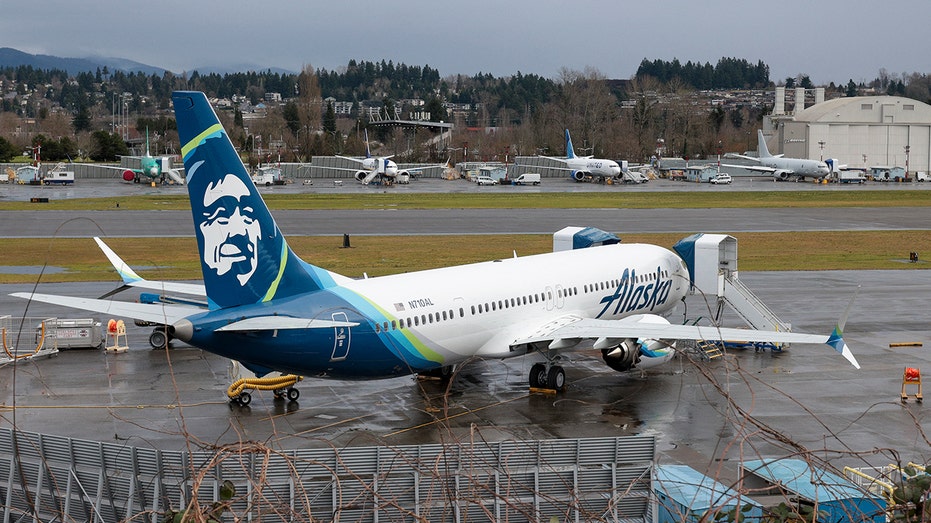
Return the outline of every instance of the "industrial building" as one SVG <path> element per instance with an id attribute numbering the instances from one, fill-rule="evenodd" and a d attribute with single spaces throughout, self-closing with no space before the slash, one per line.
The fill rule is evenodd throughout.
<path id="1" fill-rule="evenodd" d="M 839 164 L 866 170 L 874 166 L 902 167 L 913 176 L 915 172 L 931 170 L 931 105 L 909 98 L 881 95 L 837 98 L 825 101 L 823 88 L 814 90 L 814 104 L 804 108 L 806 89 L 796 88 L 794 108 L 791 114 L 786 113 L 786 91 L 784 87 L 777 87 L 773 114 L 764 119 L 763 129 L 770 152 L 793 158 L 824 159 L 835 158 Z"/>

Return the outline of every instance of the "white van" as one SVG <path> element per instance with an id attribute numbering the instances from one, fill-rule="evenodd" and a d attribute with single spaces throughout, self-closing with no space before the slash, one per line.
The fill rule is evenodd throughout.
<path id="1" fill-rule="evenodd" d="M 541 183 L 541 175 L 538 173 L 525 173 L 518 176 L 514 181 L 514 185 L 523 185 L 527 184 L 538 185 Z"/>

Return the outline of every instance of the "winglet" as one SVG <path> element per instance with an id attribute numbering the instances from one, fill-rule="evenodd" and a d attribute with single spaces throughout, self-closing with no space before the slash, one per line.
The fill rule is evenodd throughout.
<path id="1" fill-rule="evenodd" d="M 118 273 L 125 284 L 129 284 L 135 282 L 144 280 L 110 248 L 98 237 L 93 238 L 104 253 L 112 265 Z"/>
<path id="2" fill-rule="evenodd" d="M 848 360 L 855 368 L 860 369 L 860 366 L 852 352 L 847 345 L 842 335 L 842 332 L 840 326 L 836 326 L 833 332 L 826 343 Z"/>
<path id="3" fill-rule="evenodd" d="M 837 324 L 833 332 L 826 343 L 843 356 L 858 370 L 860 366 L 852 352 L 847 345 L 842 334 L 850 311 L 854 301 L 859 293 L 860 286 L 859 284 L 854 295 Z"/>

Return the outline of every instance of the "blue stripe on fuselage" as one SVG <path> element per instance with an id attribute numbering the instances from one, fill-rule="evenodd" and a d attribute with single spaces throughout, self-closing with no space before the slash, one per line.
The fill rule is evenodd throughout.
<path id="1" fill-rule="evenodd" d="M 273 304 L 259 303 L 207 312 L 188 318 L 194 325 L 194 335 L 189 343 L 219 355 L 244 362 L 261 361 L 262 366 L 306 376 L 319 376 L 362 379 L 405 375 L 438 367 L 442 362 L 422 357 L 422 351 L 434 355 L 410 328 L 376 332 L 371 319 L 378 318 L 380 323 L 392 321 L 358 294 L 340 287 L 329 290 L 316 292 L 275 300 Z M 273 315 L 330 320 L 338 313 L 345 314 L 345 319 L 360 324 L 350 328 L 348 351 L 343 358 L 333 359 L 338 334 L 334 328 L 301 329 L 285 329 L 274 331 L 230 332 L 214 332 L 218 328 L 246 318 Z"/>

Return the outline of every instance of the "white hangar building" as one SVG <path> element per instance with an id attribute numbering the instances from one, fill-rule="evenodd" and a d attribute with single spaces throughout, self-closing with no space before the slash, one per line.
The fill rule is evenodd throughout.
<path id="1" fill-rule="evenodd" d="M 835 158 L 841 164 L 856 168 L 868 168 L 872 166 L 907 167 L 908 172 L 931 171 L 931 105 L 908 98 L 892 96 L 867 96 L 838 98 L 823 102 L 823 90 L 815 91 L 815 104 L 803 109 L 797 108 L 792 115 L 781 115 L 784 104 L 784 88 L 777 88 L 777 97 L 773 115 L 768 118 L 769 129 L 763 128 L 771 154 L 783 153 L 787 157 L 816 159 Z M 795 99 L 804 98 L 804 90 L 798 88 Z"/>

